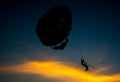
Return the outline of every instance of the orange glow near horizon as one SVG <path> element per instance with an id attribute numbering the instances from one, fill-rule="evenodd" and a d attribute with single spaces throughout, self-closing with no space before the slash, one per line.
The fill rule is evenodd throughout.
<path id="1" fill-rule="evenodd" d="M 40 75 L 39 74 L 49 78 L 57 78 L 63 80 L 63 82 L 120 82 L 120 74 L 108 75 L 99 75 L 98 73 L 86 72 L 78 68 L 72 67 L 61 62 L 53 61 L 48 61 L 50 62 L 44 61 L 45 62 L 35 61 L 30 61 L 19 65 L 9 66 L 1 66 L 0 69 L 0 74 L 4 73 L 17 74 L 36 74 Z"/>

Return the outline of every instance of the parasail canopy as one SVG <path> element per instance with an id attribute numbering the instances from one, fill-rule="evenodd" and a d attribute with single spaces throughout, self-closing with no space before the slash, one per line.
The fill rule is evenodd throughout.
<path id="1" fill-rule="evenodd" d="M 71 32 L 72 26 L 72 17 L 71 12 L 66 6 L 62 6 L 58 5 L 60 6 L 56 6 L 47 11 L 39 20 L 37 24 L 36 32 L 39 38 L 43 45 L 44 44 L 45 46 L 49 46 L 53 48 L 54 49 L 62 49 L 60 50 L 64 49 L 64 48 L 66 45 L 68 41 L 67 35 L 68 37 L 70 30 Z"/>

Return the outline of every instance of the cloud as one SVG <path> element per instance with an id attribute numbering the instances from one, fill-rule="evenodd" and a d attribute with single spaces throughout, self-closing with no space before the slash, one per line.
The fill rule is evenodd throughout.
<path id="1" fill-rule="evenodd" d="M 98 72 L 96 72 L 97 73 L 90 71 L 92 72 L 86 72 L 82 70 L 82 69 L 67 65 L 65 63 L 56 61 L 28 61 L 22 64 L 9 66 L 1 66 L 0 69 L 0 74 L 34 74 L 41 75 L 47 78 L 53 78 L 57 79 L 56 78 L 61 80 L 61 82 L 116 82 L 120 81 L 120 74 L 107 75 L 103 75 L 98 73 L 101 69 L 102 71 L 106 70 L 105 71 L 109 69 L 106 67 L 98 69 Z"/>

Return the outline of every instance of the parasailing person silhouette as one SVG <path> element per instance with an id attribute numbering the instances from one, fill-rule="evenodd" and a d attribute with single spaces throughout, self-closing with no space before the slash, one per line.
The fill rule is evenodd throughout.
<path id="1" fill-rule="evenodd" d="M 88 71 L 89 69 L 89 67 L 91 67 L 95 69 L 95 67 L 90 64 L 87 63 L 84 57 L 81 49 L 80 44 L 79 44 L 78 48 L 79 46 L 79 52 L 81 52 L 77 55 L 79 55 L 79 59 L 81 60 L 81 64 L 84 68 L 85 66 L 85 71 Z"/>
<path id="2" fill-rule="evenodd" d="M 89 67 L 95 68 L 95 67 L 87 63 L 83 57 L 81 60 L 81 65 L 85 67 L 85 71 L 88 71 L 89 69 Z"/>
<path id="3" fill-rule="evenodd" d="M 58 6 L 55 6 L 47 11 L 38 21 L 36 28 L 36 33 L 38 37 L 42 44 L 48 47 L 50 47 L 54 50 L 64 50 L 64 49 L 67 45 L 68 41 L 69 43 L 69 39 L 68 37 L 70 33 L 70 32 L 72 29 L 72 14 L 69 8 L 65 6 L 61 5 L 56 5 Z M 80 47 L 79 46 L 80 52 L 80 56 L 82 57 L 79 57 L 81 61 L 81 65 L 85 67 L 86 68 L 85 71 L 88 71 L 89 69 L 88 67 L 90 66 L 94 68 L 94 67 L 89 64 L 87 64 L 84 58 Z"/>
<path id="4" fill-rule="evenodd" d="M 77 44 L 78 44 L 76 48 L 74 47 L 76 46 L 71 44 L 70 46 L 74 52 L 72 53 L 76 54 L 77 59 L 73 61 L 79 62 L 78 63 L 78 66 L 80 64 L 84 67 L 85 71 L 89 71 L 89 69 L 90 67 L 94 69 L 96 68 L 90 64 L 86 62 L 84 55 L 80 46 L 80 43 L 78 41 Z M 70 58 L 73 58 L 69 56 L 67 56 Z"/>

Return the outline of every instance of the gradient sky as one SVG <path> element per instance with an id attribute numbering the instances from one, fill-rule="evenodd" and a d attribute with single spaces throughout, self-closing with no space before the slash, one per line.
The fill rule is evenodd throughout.
<path id="1" fill-rule="evenodd" d="M 97 81 L 104 82 L 119 82 L 120 79 L 117 78 L 120 77 L 120 35 L 120 3 L 116 0 L 109 1 L 105 0 L 98 0 L 92 1 L 94 0 L 89 1 L 85 0 L 81 1 L 59 0 L 32 0 L 34 1 L 28 0 L 29 1 L 23 0 L 13 0 L 9 1 L 5 0 L 0 2 L 0 6 L 1 10 L 0 17 L 1 20 L 0 25 L 0 38 L 1 36 L 0 45 L 0 82 L 99 82 Z M 61 51 L 62 50 L 54 50 L 49 47 L 44 46 L 40 41 L 35 33 L 36 25 L 39 19 L 44 13 L 55 5 L 65 5 L 71 10 L 73 22 L 72 29 L 69 36 L 69 42 L 65 49 Z M 79 53 L 80 47 L 81 47 L 83 53 L 86 61 L 90 64 L 96 67 L 95 69 L 91 68 L 89 72 L 84 72 L 84 68 L 80 66 L 80 59 L 77 57 L 81 54 Z M 90 77 L 88 78 L 82 77 L 82 75 Z M 53 68 L 55 70 L 49 70 Z M 65 70 L 69 70 L 66 73 Z M 96 77 L 98 79 L 92 79 Z"/>

